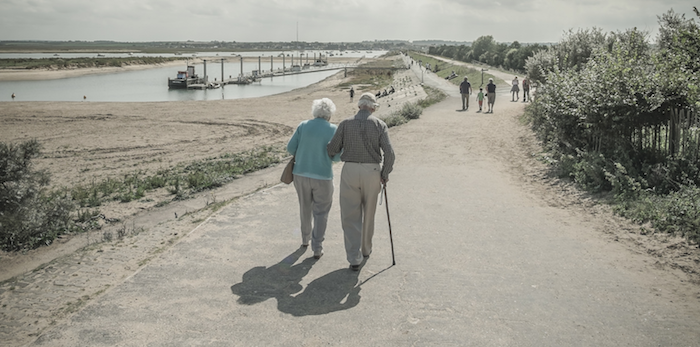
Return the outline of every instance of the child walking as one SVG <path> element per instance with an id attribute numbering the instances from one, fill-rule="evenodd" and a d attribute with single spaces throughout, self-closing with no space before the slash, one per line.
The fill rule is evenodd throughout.
<path id="1" fill-rule="evenodd" d="M 482 108 L 484 97 L 483 88 L 480 88 L 479 91 L 478 95 L 477 93 L 477 97 L 479 108 L 479 112 L 483 111 L 482 110 Z"/>

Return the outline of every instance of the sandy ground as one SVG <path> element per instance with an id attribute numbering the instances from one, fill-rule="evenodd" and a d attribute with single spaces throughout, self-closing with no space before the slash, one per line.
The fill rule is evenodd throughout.
<path id="1" fill-rule="evenodd" d="M 336 87 L 345 79 L 341 72 L 316 84 L 286 93 L 263 98 L 211 101 L 120 103 L 94 102 L 0 102 L 0 140 L 15 142 L 37 139 L 43 146 L 43 155 L 35 161 L 37 168 L 49 170 L 52 176 L 51 184 L 56 187 L 67 187 L 101 181 L 106 178 L 117 178 L 138 172 L 152 174 L 160 169 L 228 153 L 238 153 L 266 145 L 283 147 L 299 123 L 311 117 L 312 100 L 327 97 L 335 101 L 337 110 L 332 122 L 337 122 L 354 114 L 357 108 L 356 103 L 349 100 L 349 88 Z M 69 247 L 59 245 L 29 252 L 24 255 L 0 253 L 0 280 L 4 280 L 47 262 L 56 257 L 85 245 L 84 240 Z M 136 214 L 152 210 L 159 202 L 172 199 L 172 195 L 163 189 L 131 203 L 108 202 L 100 206 L 100 212 L 108 219 L 125 221 Z M 397 81 L 397 92 L 390 98 L 379 99 L 383 106 L 378 114 L 387 114 L 403 102 L 425 97 L 416 80 L 412 83 Z M 58 243 L 64 243 L 72 237 L 67 236 Z M 348 61 L 338 58 L 333 63 Z M 73 72 L 59 71 L 59 75 Z M 358 93 L 362 86 L 355 86 Z"/>
<path id="2" fill-rule="evenodd" d="M 404 252 L 400 261 L 404 269 L 392 276 L 384 298 L 398 309 L 387 311 L 403 322 L 398 329 L 385 329 L 394 345 L 454 341 L 466 330 L 452 330 L 451 337 L 429 335 L 455 320 L 484 329 L 477 340 L 498 345 L 516 345 L 523 336 L 535 341 L 543 337 L 534 331 L 512 335 L 523 322 L 517 312 L 568 317 L 564 312 L 581 311 L 593 330 L 579 332 L 582 340 L 571 339 L 576 335 L 559 335 L 559 341 L 596 342 L 599 331 L 612 332 L 611 340 L 635 345 L 654 345 L 649 341 L 666 341 L 674 332 L 659 337 L 636 335 L 615 335 L 608 327 L 641 324 L 639 318 L 664 321 L 660 306 L 649 312 L 641 301 L 658 296 L 675 301 L 694 322 L 699 300 L 698 274 L 700 254 L 695 246 L 668 235 L 642 235 L 639 227 L 613 215 L 610 210 L 564 182 L 550 178 L 546 167 L 535 159 L 540 150 L 531 133 L 519 120 L 524 104 L 511 102 L 505 92 L 511 75 L 491 71 L 503 81 L 493 116 L 477 113 L 473 99 L 469 112 L 458 112 L 457 87 L 429 77 L 425 83 L 446 89 L 453 97 L 427 114 L 426 119 L 390 130 L 399 154 L 392 184 L 392 206 L 403 211 L 394 222 L 397 229 L 404 230 L 403 240 L 417 246 Z M 265 257 L 277 255 L 297 239 L 275 238 L 271 246 L 249 233 L 258 228 L 268 231 L 268 223 L 294 222 L 294 212 L 281 222 L 261 215 L 265 205 L 278 211 L 293 196 L 288 186 L 259 193 L 236 203 L 228 212 L 213 215 L 206 211 L 191 216 L 164 221 L 159 217 L 173 214 L 139 202 L 105 207 L 106 214 L 139 220 L 157 220 L 146 231 L 112 243 L 99 243 L 75 253 L 60 253 L 61 244 L 22 255 L 1 255 L 0 270 L 48 262 L 36 271 L 22 272 L 0 288 L 0 299 L 9 306 L 0 323 L 0 334 L 21 345 L 42 336 L 36 344 L 71 345 L 85 338 L 105 339 L 103 344 L 118 343 L 112 335 L 73 335 L 61 323 L 74 316 L 67 327 L 83 327 L 117 321 L 98 310 L 118 304 L 120 313 L 139 304 L 134 300 L 133 283 L 167 283 L 168 279 L 153 280 L 161 273 L 195 271 L 177 268 L 180 259 L 213 259 L 215 263 L 227 264 L 231 254 L 242 254 L 226 272 L 240 282 L 241 271 L 254 267 Z M 308 118 L 312 99 L 330 96 L 339 108 L 335 122 L 355 113 L 346 91 L 335 86 L 343 79 L 337 75 L 321 83 L 281 95 L 256 99 L 207 102 L 156 103 L 4 103 L 0 115 L 0 137 L 16 140 L 35 137 L 44 143 L 47 155 L 38 164 L 51 169 L 57 181 L 67 184 L 131 172 L 134 167 L 148 170 L 263 144 L 284 144 L 298 122 Z M 276 184 L 281 167 L 250 175 L 215 192 L 219 197 L 240 196 Z M 642 312 L 623 323 L 589 313 L 601 303 Z M 489 293 L 501 294 L 512 291 L 525 295 L 521 305 L 488 306 Z M 618 271 L 638 279 L 631 295 L 611 284 Z M 529 275 L 550 284 L 557 282 L 551 295 L 532 302 L 537 285 Z M 373 308 L 385 305 L 374 300 L 383 296 L 369 285 L 363 293 Z M 263 310 L 263 323 L 281 315 L 261 305 L 242 316 Z M 572 308 L 536 309 L 537 305 L 550 306 L 547 300 L 570 302 Z M 81 314 L 79 306 L 107 292 L 107 296 Z M 202 254 L 186 252 L 200 240 L 208 242 Z M 382 271 L 378 264 L 360 278 L 364 283 Z M 469 278 L 493 281 L 481 292 Z M 206 253 L 206 247 L 233 247 L 225 253 Z M 562 285 L 549 270 L 554 268 L 567 275 Z M 297 331 L 299 326 L 281 316 L 287 331 Z M 68 254 L 52 262 L 38 255 L 42 254 Z M 339 236 L 329 240 L 329 248 L 342 249 Z M 353 321 L 361 322 L 365 311 L 350 312 Z M 454 312 L 482 312 L 468 320 Z M 418 190 L 426 198 L 420 203 L 410 198 Z M 334 269 L 332 265 L 323 265 L 317 277 Z M 197 275 L 187 285 L 207 284 Z M 489 331 L 499 333 L 502 340 L 489 340 Z M 568 240 L 565 248 L 547 238 Z M 146 265 L 164 251 L 168 253 L 151 266 Z M 505 325 L 493 327 L 486 322 L 491 318 Z M 505 260 L 504 267 L 480 271 Z M 178 343 L 159 335 L 160 344 Z M 430 325 L 414 332 L 421 319 Z M 469 292 L 481 293 L 482 298 L 468 299 Z M 198 311 L 207 321 L 215 313 Z M 59 327 L 44 335 L 47 328 L 58 322 Z M 414 288 L 401 285 L 396 289 L 394 283 L 417 284 Z M 414 184 L 424 173 L 427 180 L 419 185 Z M 570 251 L 574 264 L 564 261 Z M 449 211 L 454 218 L 438 219 Z M 513 226 L 526 232 L 511 234 Z M 175 288 L 167 288 L 169 295 L 177 295 Z M 321 260 L 334 259 L 331 252 Z M 223 272 L 215 271 L 214 282 Z M 134 339 L 124 344 L 139 345 Z M 176 319 L 188 320 L 174 312 Z"/>

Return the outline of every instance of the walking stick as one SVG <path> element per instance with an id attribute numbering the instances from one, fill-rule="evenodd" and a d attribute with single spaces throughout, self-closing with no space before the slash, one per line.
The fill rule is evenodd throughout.
<path id="1" fill-rule="evenodd" d="M 384 193 L 384 198 L 386 206 L 388 224 L 389 228 L 390 239 L 392 256 L 392 265 L 396 265 L 394 251 L 393 239 L 389 211 L 387 194 L 386 187 L 386 182 L 383 187 Z"/>

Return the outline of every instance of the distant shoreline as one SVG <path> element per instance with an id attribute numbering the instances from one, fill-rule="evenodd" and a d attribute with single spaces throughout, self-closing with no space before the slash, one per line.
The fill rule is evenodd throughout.
<path id="1" fill-rule="evenodd" d="M 202 56 L 195 58 L 184 58 L 180 60 L 157 64 L 132 65 L 119 67 L 85 68 L 63 69 L 54 70 L 48 69 L 34 69 L 30 70 L 24 69 L 0 69 L 0 82 L 15 81 L 27 81 L 50 80 L 76 77 L 95 74 L 106 74 L 142 70 L 160 67 L 179 66 L 185 67 L 186 61 L 196 64 L 201 63 L 203 59 L 207 59 L 214 58 L 219 59 L 223 58 L 218 56 L 206 57 Z M 359 58 L 348 58 L 339 57 L 337 58 L 329 58 L 328 60 L 334 63 L 342 63 L 362 60 Z M 258 57 L 244 57 L 244 60 L 258 61 Z M 275 61 L 282 58 L 274 57 Z M 176 71 L 173 71 L 174 76 Z"/>
<path id="2" fill-rule="evenodd" d="M 157 67 L 174 66 L 182 65 L 186 59 L 174 61 L 158 64 L 131 65 L 122 67 L 83 68 L 65 69 L 52 70 L 48 69 L 34 69 L 30 70 L 24 69 L 0 69 L 0 81 L 22 81 L 45 80 L 49 80 L 76 77 L 94 74 L 104 74 L 143 70 Z"/>

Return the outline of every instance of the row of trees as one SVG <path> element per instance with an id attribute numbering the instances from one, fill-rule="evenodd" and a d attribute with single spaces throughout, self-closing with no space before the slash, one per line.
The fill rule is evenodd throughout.
<path id="1" fill-rule="evenodd" d="M 593 191 L 612 191 L 623 211 L 639 210 L 638 219 L 650 221 L 656 225 L 684 225 L 681 231 L 692 238 L 700 239 L 700 154 L 700 121 L 696 113 L 700 108 L 700 29 L 694 20 L 670 11 L 659 17 L 660 30 L 654 45 L 650 42 L 649 35 L 634 28 L 619 32 L 606 33 L 599 29 L 569 31 L 559 43 L 535 53 L 525 64 L 528 76 L 538 85 L 535 102 L 526 109 L 532 126 L 551 154 L 560 173 L 571 177 L 583 187 Z M 674 203 L 660 203 L 661 196 L 674 196 Z M 677 200 L 678 191 L 687 198 Z M 658 210 L 659 206 L 668 206 L 664 211 Z M 682 151 L 677 148 L 682 139 Z"/>
<path id="2" fill-rule="evenodd" d="M 470 46 L 465 45 L 453 46 L 443 45 L 429 48 L 429 54 L 442 56 L 465 62 L 479 62 L 493 66 L 516 71 L 524 71 L 526 60 L 538 52 L 546 49 L 548 47 L 540 44 L 521 44 L 517 41 L 513 42 L 509 44 L 496 42 L 492 35 L 478 37 Z"/>

